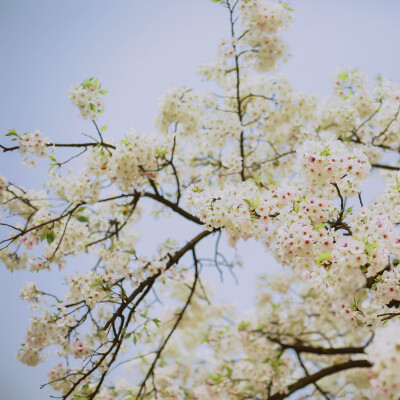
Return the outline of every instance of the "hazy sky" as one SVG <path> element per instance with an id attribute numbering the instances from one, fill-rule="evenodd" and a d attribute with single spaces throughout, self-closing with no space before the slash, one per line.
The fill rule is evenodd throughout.
<path id="1" fill-rule="evenodd" d="M 0 133 L 12 128 L 22 132 L 39 129 L 56 142 L 82 141 L 81 132 L 93 134 L 92 126 L 78 117 L 79 112 L 68 101 L 68 89 L 70 85 L 92 76 L 99 78 L 108 92 L 105 102 L 106 110 L 100 122 L 108 125 L 110 136 L 119 137 L 132 127 L 146 131 L 152 130 L 157 100 L 168 86 L 175 85 L 208 89 L 195 74 L 197 64 L 213 58 L 218 41 L 226 37 L 228 30 L 226 10 L 208 0 L 0 0 Z M 400 60 L 398 49 L 400 4 L 399 0 L 294 0 L 291 4 L 295 11 L 293 27 L 286 35 L 292 57 L 283 70 L 291 76 L 296 89 L 309 91 L 322 97 L 330 93 L 331 72 L 337 65 L 348 65 L 376 76 L 379 72 L 399 82 Z M 0 353 L 1 370 L 0 379 L 1 400 L 46 400 L 50 392 L 39 390 L 39 385 L 46 381 L 46 372 L 52 367 L 52 363 L 29 369 L 15 360 L 14 355 L 20 343 L 24 342 L 24 333 L 28 324 L 29 310 L 18 298 L 19 287 L 28 280 L 37 280 L 47 287 L 59 284 L 61 275 L 44 273 L 37 275 L 21 272 L 11 274 L 0 265 L 0 278 L 3 284 L 0 293 L 1 340 Z M 227 275 L 225 285 L 218 286 L 219 296 L 228 299 L 235 293 L 236 301 L 243 307 L 251 304 L 254 276 L 270 271 L 274 264 L 261 247 L 251 242 L 239 246 L 243 253 L 245 268 L 237 273 L 241 283 L 238 289 Z M 0 154 L 0 174 L 29 188 L 38 186 L 45 178 L 45 166 L 29 170 L 22 168 L 18 154 Z M 189 229 L 186 225 L 177 225 L 177 232 L 167 232 L 169 226 L 165 223 L 156 233 L 151 225 L 144 228 L 144 246 L 150 249 L 156 240 L 168 233 L 183 240 Z M 78 269 L 80 265 L 73 265 L 71 272 Z"/>

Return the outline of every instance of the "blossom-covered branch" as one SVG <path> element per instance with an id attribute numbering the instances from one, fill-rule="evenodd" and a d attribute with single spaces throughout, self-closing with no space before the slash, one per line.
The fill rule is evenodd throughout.
<path id="1" fill-rule="evenodd" d="M 70 99 L 93 132 L 89 142 L 57 143 L 37 130 L 22 133 L 10 128 L 0 146 L 3 153 L 19 152 L 25 167 L 34 167 L 38 161 L 49 165 L 48 179 L 39 190 L 0 176 L 1 231 L 0 260 L 12 272 L 23 269 L 38 273 L 36 282 L 28 282 L 21 288 L 20 297 L 33 304 L 29 326 L 16 358 L 30 367 L 46 361 L 46 351 L 53 346 L 62 360 L 48 371 L 48 383 L 63 400 L 206 399 L 283 399 L 300 390 L 311 398 L 390 398 L 399 394 L 400 338 L 400 178 L 398 160 L 400 145 L 400 86 L 383 77 L 375 80 L 354 68 L 339 68 L 334 72 L 332 95 L 321 101 L 311 94 L 294 90 L 289 78 L 278 70 L 289 57 L 282 31 L 290 27 L 293 11 L 288 3 L 266 0 L 212 0 L 227 10 L 228 38 L 219 44 L 216 59 L 199 66 L 199 74 L 219 87 L 213 94 L 184 87 L 170 87 L 160 99 L 155 116 L 155 134 L 131 130 L 120 136 L 109 134 L 107 126 L 102 124 L 106 91 L 95 77 L 70 87 Z M 221 278 L 241 265 L 238 241 L 258 240 L 283 268 L 258 279 L 253 309 L 240 314 L 233 305 L 217 301 L 202 271 L 213 266 Z M 41 271 L 62 270 L 62 288 L 52 291 L 41 288 Z M 152 235 L 144 246 L 139 227 L 150 222 L 161 241 L 157 244 Z M 182 227 L 166 218 L 178 218 L 197 233 L 183 239 L 176 231 Z M 123 365 L 131 368 L 129 380 L 117 379 L 111 372 Z M 383 182 L 379 193 L 372 177 Z M 74 163 L 83 169 L 73 173 Z M 238 292 L 237 300 L 249 294 Z"/>

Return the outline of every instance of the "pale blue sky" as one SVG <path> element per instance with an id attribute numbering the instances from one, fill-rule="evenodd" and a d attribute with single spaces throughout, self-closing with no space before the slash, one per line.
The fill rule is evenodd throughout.
<path id="1" fill-rule="evenodd" d="M 10 128 L 25 131 L 38 129 L 56 141 L 81 141 L 81 132 L 93 133 L 91 125 L 78 117 L 78 110 L 71 105 L 68 99 L 68 86 L 88 77 L 97 76 L 109 93 L 106 97 L 106 110 L 100 122 L 109 125 L 110 136 L 119 137 L 132 127 L 147 131 L 151 130 L 158 98 L 169 85 L 183 85 L 207 90 L 195 73 L 198 64 L 213 57 L 217 42 L 226 36 L 228 29 L 225 9 L 207 0 L 4 0 L 0 0 L 0 111 L 0 132 L 4 133 Z M 296 0 L 291 3 L 295 10 L 293 27 L 286 35 L 292 57 L 284 69 L 292 78 L 296 89 L 309 91 L 322 97 L 330 93 L 331 72 L 337 65 L 348 65 L 374 75 L 382 73 L 399 82 L 400 61 L 397 40 L 400 36 L 400 2 L 395 0 Z M 14 356 L 19 344 L 23 342 L 29 314 L 28 307 L 17 298 L 19 287 L 28 280 L 36 280 L 47 286 L 57 285 L 60 275 L 19 273 L 10 274 L 1 267 L 0 316 L 2 321 L 0 354 L 1 372 L 0 376 L 1 400 L 46 400 L 50 392 L 39 391 L 39 384 L 45 382 L 45 374 L 53 364 L 44 364 L 36 368 L 28 368 L 15 361 Z M 246 268 L 237 272 L 241 283 L 238 289 L 227 275 L 225 285 L 219 287 L 219 295 L 228 299 L 232 296 L 243 306 L 249 304 L 252 297 L 254 276 L 271 270 L 273 262 L 257 244 L 240 244 Z M 44 180 L 46 167 L 28 171 L 21 166 L 18 154 L 0 154 L 0 173 L 27 187 L 36 187 Z M 179 231 L 170 234 L 183 239 L 189 228 L 185 225 L 177 225 Z M 145 238 L 154 238 L 154 230 L 150 227 L 144 227 Z M 157 237 L 165 236 L 169 225 L 157 230 Z"/>

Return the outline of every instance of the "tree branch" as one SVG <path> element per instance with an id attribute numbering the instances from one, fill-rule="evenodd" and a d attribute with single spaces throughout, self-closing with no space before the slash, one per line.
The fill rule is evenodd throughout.
<path id="1" fill-rule="evenodd" d="M 349 360 L 349 361 L 339 364 L 334 365 L 321 370 L 311 375 L 302 378 L 293 384 L 287 387 L 287 393 L 283 394 L 281 393 L 277 393 L 271 396 L 270 396 L 268 400 L 280 400 L 284 399 L 288 397 L 295 392 L 309 385 L 314 383 L 323 378 L 339 372 L 354 368 L 369 368 L 373 365 L 369 361 L 365 360 Z"/>

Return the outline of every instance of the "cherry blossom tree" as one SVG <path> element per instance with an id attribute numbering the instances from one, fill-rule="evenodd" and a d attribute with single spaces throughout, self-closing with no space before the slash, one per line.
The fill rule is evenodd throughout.
<path id="1" fill-rule="evenodd" d="M 280 32 L 289 27 L 293 11 L 288 4 L 269 0 L 211 0 L 225 8 L 231 29 L 226 40 L 219 44 L 216 58 L 198 68 L 201 76 L 218 84 L 219 93 L 200 92 L 183 87 L 171 87 L 160 99 L 156 115 L 157 134 L 129 131 L 117 142 L 107 136 L 107 126 L 99 123 L 106 92 L 95 77 L 70 87 L 69 98 L 92 127 L 95 137 L 79 143 L 55 143 L 38 130 L 25 133 L 10 130 L 0 146 L 4 155 L 18 150 L 26 167 L 34 167 L 37 157 L 49 162 L 49 178 L 39 190 L 29 190 L 0 176 L 1 225 L 10 232 L 0 240 L 0 260 L 10 272 L 24 268 L 35 273 L 66 268 L 65 291 L 52 293 L 42 290 L 39 283 L 30 282 L 21 288 L 20 297 L 31 303 L 32 317 L 17 359 L 30 367 L 46 361 L 46 352 L 54 347 L 61 362 L 49 368 L 47 383 L 64 399 L 106 400 L 121 399 L 284 399 L 295 393 L 296 398 L 335 399 L 398 398 L 400 391 L 400 233 L 400 169 L 396 163 L 400 147 L 400 86 L 383 77 L 373 80 L 356 69 L 340 68 L 334 73 L 332 96 L 321 102 L 311 94 L 293 91 L 289 78 L 279 71 L 288 54 Z M 214 301 L 212 285 L 201 276 L 205 267 L 212 266 L 222 273 L 233 272 L 240 258 L 229 259 L 219 248 L 223 236 L 234 249 L 241 238 L 259 240 L 284 268 L 259 279 L 253 309 L 241 315 L 231 304 Z M 182 243 L 172 238 L 160 244 L 152 258 L 144 256 L 138 243 L 137 222 L 147 214 L 141 205 L 145 199 L 154 203 L 153 216 L 159 219 L 167 212 L 192 223 L 199 231 Z M 372 186 L 370 176 L 381 180 L 385 187 L 368 205 L 363 202 L 363 192 Z M 74 259 L 86 253 L 94 265 L 76 266 Z M 81 162 L 83 167 L 78 176 L 68 171 L 68 165 Z M 118 374 L 124 364 L 132 368 L 129 379 Z M 66 159 L 58 154 L 61 149 L 71 152 Z"/>

